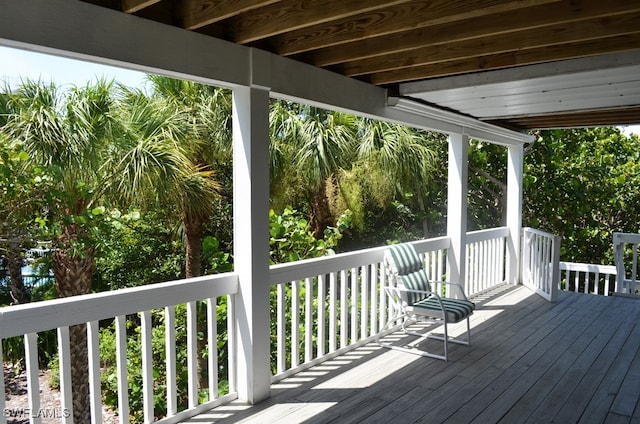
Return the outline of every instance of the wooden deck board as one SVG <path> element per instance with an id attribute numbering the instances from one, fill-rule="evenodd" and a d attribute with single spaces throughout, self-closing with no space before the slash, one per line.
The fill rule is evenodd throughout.
<path id="1" fill-rule="evenodd" d="M 539 422 L 549 422 L 553 421 L 561 423 L 577 422 L 580 416 L 606 374 L 612 357 L 618 354 L 634 327 L 634 323 L 624 320 L 614 333 L 603 331 L 597 334 L 597 339 L 605 344 L 598 352 L 597 344 L 590 346 L 590 350 L 598 354 L 590 363 L 586 358 L 584 362 L 580 360 L 575 362 L 567 373 L 567 377 L 560 382 L 549 392 L 545 401 L 532 415 Z M 625 304 L 620 308 L 621 314 L 634 320 L 638 319 L 639 308 L 634 311 L 631 304 Z"/>
<path id="2" fill-rule="evenodd" d="M 640 415 L 640 323 L 640 300 L 562 293 L 557 304 L 550 304 L 521 286 L 482 300 L 472 322 L 472 345 L 450 347 L 450 362 L 445 362 L 382 348 L 374 344 L 365 346 L 317 366 L 273 386 L 271 399 L 250 407 L 238 401 L 189 420 L 184 423 L 268 423 L 272 422 L 337 423 L 419 422 L 440 423 L 512 423 L 637 422 Z M 394 334 L 386 338 L 400 344 L 406 344 L 416 339 Z M 425 341 L 417 348 L 441 349 L 441 342 Z M 461 334 L 464 326 L 456 326 L 451 333 Z"/>
<path id="3" fill-rule="evenodd" d="M 558 352 L 557 358 L 553 364 L 547 368 L 536 383 L 532 385 L 513 407 L 502 417 L 501 422 L 509 423 L 526 416 L 532 416 L 533 412 L 539 409 L 540 415 L 544 415 L 547 410 L 562 399 L 562 394 L 575 385 L 587 371 L 608 340 L 608 337 L 598 337 L 609 324 L 602 317 L 605 312 L 601 310 L 599 315 L 594 313 L 592 319 L 584 320 L 582 330 L 583 335 L 575 339 L 564 353 Z M 613 317 L 618 320 L 623 317 L 622 311 L 618 311 Z M 551 350 L 547 354 L 555 356 L 557 351 Z M 550 397 L 550 393 L 554 393 L 556 398 Z M 567 386 L 562 388 L 562 383 Z M 539 421 L 537 414 L 535 419 Z"/>

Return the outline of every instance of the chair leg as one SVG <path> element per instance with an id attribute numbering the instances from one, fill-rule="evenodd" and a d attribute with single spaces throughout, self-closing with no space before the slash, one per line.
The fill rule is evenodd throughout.
<path id="1" fill-rule="evenodd" d="M 448 342 L 469 346 L 470 344 L 470 321 L 469 317 L 466 318 L 467 328 L 467 335 L 466 340 L 459 340 L 448 336 L 448 324 L 445 318 L 442 322 L 444 331 L 443 336 L 434 335 L 429 333 L 425 335 L 420 333 L 409 331 L 405 328 L 406 322 L 415 320 L 405 315 L 403 318 L 402 330 L 405 334 L 427 339 L 443 341 L 444 355 L 440 355 L 420 350 L 416 348 L 409 348 L 383 343 L 379 340 L 379 334 L 376 340 L 377 344 L 383 347 L 422 356 L 448 361 Z M 391 322 L 399 319 L 402 315 L 396 316 L 389 320 L 381 332 L 385 330 L 389 327 Z"/>
<path id="2" fill-rule="evenodd" d="M 449 342 L 462 345 L 469 346 L 470 344 L 470 322 L 469 317 L 466 318 L 467 330 L 467 335 L 466 340 L 460 340 L 452 337 L 447 339 Z M 439 340 L 441 341 L 445 338 L 441 336 L 431 335 L 429 335 L 428 337 L 435 340 Z M 445 327 L 445 337 L 447 336 L 446 325 Z"/>

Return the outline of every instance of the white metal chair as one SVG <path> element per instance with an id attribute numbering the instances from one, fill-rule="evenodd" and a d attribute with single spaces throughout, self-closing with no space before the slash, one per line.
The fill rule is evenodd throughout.
<path id="1" fill-rule="evenodd" d="M 442 297 L 433 290 L 423 263 L 412 244 L 406 243 L 390 246 L 385 252 L 385 263 L 390 285 L 384 288 L 389 300 L 390 312 L 390 318 L 381 333 L 401 319 L 402 323 L 401 329 L 404 333 L 423 338 L 425 334 L 409 331 L 407 326 L 418 321 L 442 321 L 444 332 L 442 336 L 429 333 L 426 338 L 444 341 L 444 354 L 431 353 L 417 348 L 410 348 L 383 343 L 378 339 L 380 345 L 388 348 L 448 361 L 448 343 L 470 345 L 470 327 L 469 318 L 475 309 L 475 304 L 468 300 L 460 284 L 444 282 L 448 287 L 447 294 L 455 297 Z M 467 335 L 466 340 L 460 340 L 449 337 L 447 327 L 448 323 L 456 323 L 466 319 Z"/>

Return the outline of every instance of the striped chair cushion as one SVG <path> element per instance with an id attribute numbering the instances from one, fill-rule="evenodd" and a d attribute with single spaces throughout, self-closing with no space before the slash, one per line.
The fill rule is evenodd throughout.
<path id="1" fill-rule="evenodd" d="M 415 290 L 425 292 L 431 292 L 430 282 L 424 269 L 419 270 L 405 275 L 399 275 L 399 281 L 404 288 L 408 290 Z M 427 298 L 430 294 L 426 293 L 401 292 L 401 296 L 408 306 Z"/>
<path id="2" fill-rule="evenodd" d="M 388 247 L 385 253 L 393 272 L 399 275 L 406 275 L 422 269 L 423 264 L 413 245 L 406 243 L 393 245 Z"/>
<path id="3" fill-rule="evenodd" d="M 460 321 L 472 314 L 475 309 L 475 303 L 466 300 L 442 298 L 442 303 L 445 310 L 447 322 L 455 323 Z M 416 312 L 421 312 L 425 315 L 441 319 L 443 318 L 442 309 L 437 299 L 433 297 L 419 301 L 413 304 L 411 309 L 412 309 Z"/>

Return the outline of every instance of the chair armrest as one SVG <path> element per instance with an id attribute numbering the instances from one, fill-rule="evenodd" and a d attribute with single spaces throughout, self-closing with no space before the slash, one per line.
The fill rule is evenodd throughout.
<path id="1" fill-rule="evenodd" d="M 445 297 L 457 299 L 468 300 L 465 292 L 463 287 L 460 283 L 443 281 L 432 281 L 431 284 L 441 284 L 447 286 L 449 286 L 449 290 L 447 290 L 447 296 Z"/>

